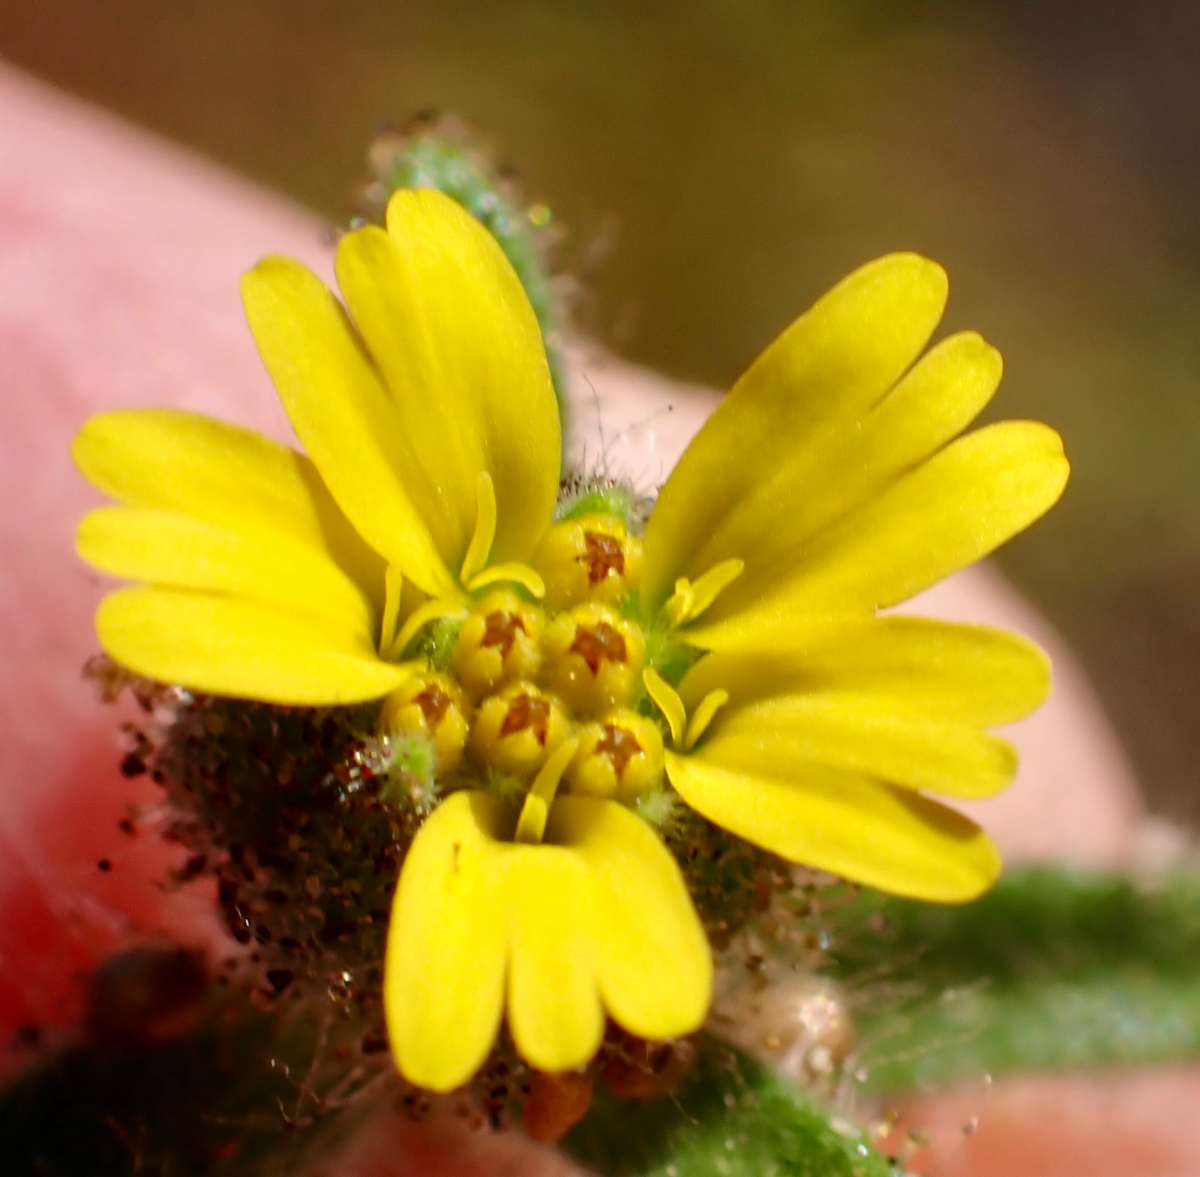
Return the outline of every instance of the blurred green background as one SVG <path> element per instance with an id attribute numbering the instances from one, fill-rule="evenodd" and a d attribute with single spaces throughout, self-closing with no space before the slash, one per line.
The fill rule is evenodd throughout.
<path id="1" fill-rule="evenodd" d="M 993 414 L 1045 418 L 1063 432 L 1076 474 L 1061 508 L 1003 553 L 1003 567 L 1050 615 L 1079 651 L 1138 766 L 1155 808 L 1182 820 L 1200 820 L 1200 234 L 1200 6 L 1193 0 L 875 0 L 557 0 L 35 0 L 0 0 L 0 56 L 202 151 L 341 221 L 374 127 L 431 105 L 460 113 L 496 136 L 531 196 L 545 198 L 572 232 L 566 256 L 588 274 L 584 325 L 626 356 L 680 376 L 726 386 L 778 330 L 851 267 L 888 249 L 915 248 L 940 260 L 952 274 L 949 328 L 978 327 L 1005 352 L 1008 373 Z"/>

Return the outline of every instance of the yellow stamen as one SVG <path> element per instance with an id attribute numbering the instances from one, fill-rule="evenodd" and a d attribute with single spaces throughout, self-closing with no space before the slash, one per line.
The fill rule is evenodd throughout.
<path id="1" fill-rule="evenodd" d="M 687 577 L 679 578 L 675 584 L 675 591 L 664 605 L 662 611 L 669 628 L 676 628 L 697 618 L 711 606 L 719 594 L 741 575 L 744 570 L 744 561 L 738 558 L 732 558 L 716 564 L 693 583 Z"/>
<path id="2" fill-rule="evenodd" d="M 460 570 L 459 580 L 468 587 L 471 581 L 486 565 L 495 537 L 497 514 L 497 508 L 493 481 L 488 471 L 481 471 L 477 481 L 477 515 L 474 531 Z"/>
<path id="3" fill-rule="evenodd" d="M 541 600 L 545 595 L 545 586 L 543 580 L 533 569 L 523 564 L 514 562 L 494 565 L 480 572 L 469 580 L 464 581 L 468 590 L 472 592 L 497 582 L 514 582 L 523 586 L 536 599 Z"/>
<path id="4" fill-rule="evenodd" d="M 683 624 L 689 617 L 694 603 L 694 589 L 689 579 L 684 577 L 676 580 L 674 593 L 663 606 L 662 612 L 669 628 L 676 628 Z"/>
<path id="5" fill-rule="evenodd" d="M 378 649 L 381 656 L 385 656 L 395 639 L 403 584 L 403 578 L 399 569 L 389 563 L 385 573 L 385 606 L 382 621 Z"/>
<path id="6" fill-rule="evenodd" d="M 676 748 L 680 748 L 683 741 L 686 713 L 683 702 L 678 694 L 656 671 L 648 667 L 643 672 L 643 682 L 647 691 L 666 719 L 672 735 L 672 741 Z"/>
<path id="7" fill-rule="evenodd" d="M 430 622 L 442 617 L 458 613 L 466 615 L 462 602 L 452 598 L 437 598 L 426 602 L 409 615 L 399 633 L 384 656 L 389 659 L 398 657 L 422 628 Z"/>
<path id="8" fill-rule="evenodd" d="M 719 563 L 702 575 L 693 586 L 694 600 L 687 619 L 694 620 L 709 608 L 720 593 L 737 579 L 744 572 L 745 562 L 739 558 L 732 558 Z"/>
<path id="9" fill-rule="evenodd" d="M 514 835 L 514 841 L 533 844 L 540 843 L 544 834 L 548 813 L 562 776 L 577 750 L 579 740 L 572 738 L 563 742 L 551 755 L 539 771 L 525 799 Z"/>
<path id="10" fill-rule="evenodd" d="M 723 689 L 717 689 L 707 694 L 696 709 L 687 727 L 683 743 L 683 751 L 690 751 L 711 723 L 716 713 L 730 698 L 729 692 Z"/>

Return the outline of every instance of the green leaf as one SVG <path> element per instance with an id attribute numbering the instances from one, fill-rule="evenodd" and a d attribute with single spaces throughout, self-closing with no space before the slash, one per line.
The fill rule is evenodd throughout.
<path id="1" fill-rule="evenodd" d="M 1028 868 L 1009 871 L 988 895 L 964 907 L 942 907 L 864 894 L 840 921 L 834 944 L 835 975 L 857 995 L 858 1026 L 866 1047 L 857 1064 L 870 1092 L 892 1092 L 1011 1072 L 1080 1069 L 1177 1061 L 1200 1057 L 1200 877 L 1179 874 L 1148 887 L 1120 876 L 1050 868 Z"/>
<path id="2" fill-rule="evenodd" d="M 564 1150 L 605 1177 L 890 1177 L 896 1170 L 864 1140 L 859 1131 L 746 1056 L 702 1036 L 698 1064 L 683 1087 L 668 1098 L 637 1102 L 618 1098 L 599 1087 L 590 1113 L 563 1141 Z"/>

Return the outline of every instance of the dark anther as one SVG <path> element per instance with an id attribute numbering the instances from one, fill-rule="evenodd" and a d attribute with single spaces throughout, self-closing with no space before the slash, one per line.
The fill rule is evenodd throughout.
<path id="1" fill-rule="evenodd" d="M 436 730 L 444 714 L 452 704 L 453 700 L 435 684 L 430 684 L 423 692 L 415 697 L 414 701 L 420 708 L 431 731 Z"/>
<path id="2" fill-rule="evenodd" d="M 618 778 L 632 758 L 643 751 L 635 737 L 628 730 L 612 724 L 604 726 L 603 735 L 596 745 L 595 752 L 608 757 L 613 766 Z"/>
<path id="3" fill-rule="evenodd" d="M 625 559 L 624 546 L 618 538 L 602 533 L 585 532 L 586 553 L 577 560 L 588 565 L 589 583 L 594 585 L 600 583 L 612 572 L 623 577 L 625 570 Z"/>
<path id="4" fill-rule="evenodd" d="M 507 657 L 515 640 L 517 632 L 526 632 L 524 624 L 519 616 L 503 611 L 496 611 L 486 615 L 486 628 L 480 647 L 499 647 L 502 659 Z"/>
<path id="5" fill-rule="evenodd" d="M 550 712 L 550 705 L 547 700 L 522 693 L 512 702 L 502 723 L 499 734 L 500 738 L 531 728 L 540 744 L 545 745 L 547 737 Z"/>
<path id="6" fill-rule="evenodd" d="M 388 1048 L 388 1043 L 386 1038 L 382 1034 L 368 1033 L 362 1038 L 360 1046 L 361 1052 L 365 1055 L 373 1055 L 385 1052 Z"/>
<path id="7" fill-rule="evenodd" d="M 592 673 L 597 675 L 602 661 L 625 662 L 627 658 L 627 649 L 624 637 L 613 627 L 605 622 L 600 622 L 593 627 L 579 627 L 569 652 L 578 654 L 582 657 Z"/>

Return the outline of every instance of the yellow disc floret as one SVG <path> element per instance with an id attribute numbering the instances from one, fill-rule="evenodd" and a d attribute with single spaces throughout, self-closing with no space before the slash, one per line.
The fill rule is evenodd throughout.
<path id="1" fill-rule="evenodd" d="M 476 698 L 509 682 L 534 678 L 541 663 L 540 637 L 545 627 L 545 616 L 539 608 L 525 601 L 512 589 L 501 589 L 487 595 L 460 629 L 451 658 L 453 670 L 461 684 Z"/>
<path id="2" fill-rule="evenodd" d="M 527 776 L 537 771 L 547 758 L 570 734 L 570 724 L 559 701 L 528 682 L 517 682 L 484 699 L 478 709 L 469 737 L 468 750 L 472 758 L 480 765 L 519 776 Z"/>
<path id="3" fill-rule="evenodd" d="M 545 656 L 543 678 L 575 713 L 585 716 L 599 714 L 628 703 L 632 698 L 639 679 L 645 652 L 645 640 L 639 628 L 602 604 L 588 603 L 556 616 L 547 627 L 543 640 Z"/>
<path id="4" fill-rule="evenodd" d="M 378 720 L 380 730 L 390 735 L 405 733 L 420 733 L 430 738 L 436 758 L 438 776 L 451 772 L 459 765 L 467 740 L 471 710 L 469 702 L 458 684 L 449 676 L 439 673 L 417 673 L 384 700 Z"/>
<path id="5" fill-rule="evenodd" d="M 650 792 L 661 783 L 664 767 L 663 741 L 657 725 L 649 719 L 629 710 L 622 709 L 605 716 L 603 720 L 583 726 L 579 733 L 579 747 L 564 776 L 569 792 L 613 799 L 623 803 L 629 803 Z"/>
<path id="6" fill-rule="evenodd" d="M 629 534 L 623 520 L 614 514 L 592 514 L 552 526 L 545 534 L 534 556 L 533 563 L 545 583 L 547 608 L 555 611 L 589 600 L 612 605 L 619 604 L 637 582 L 642 565 L 642 547 L 640 539 Z"/>

